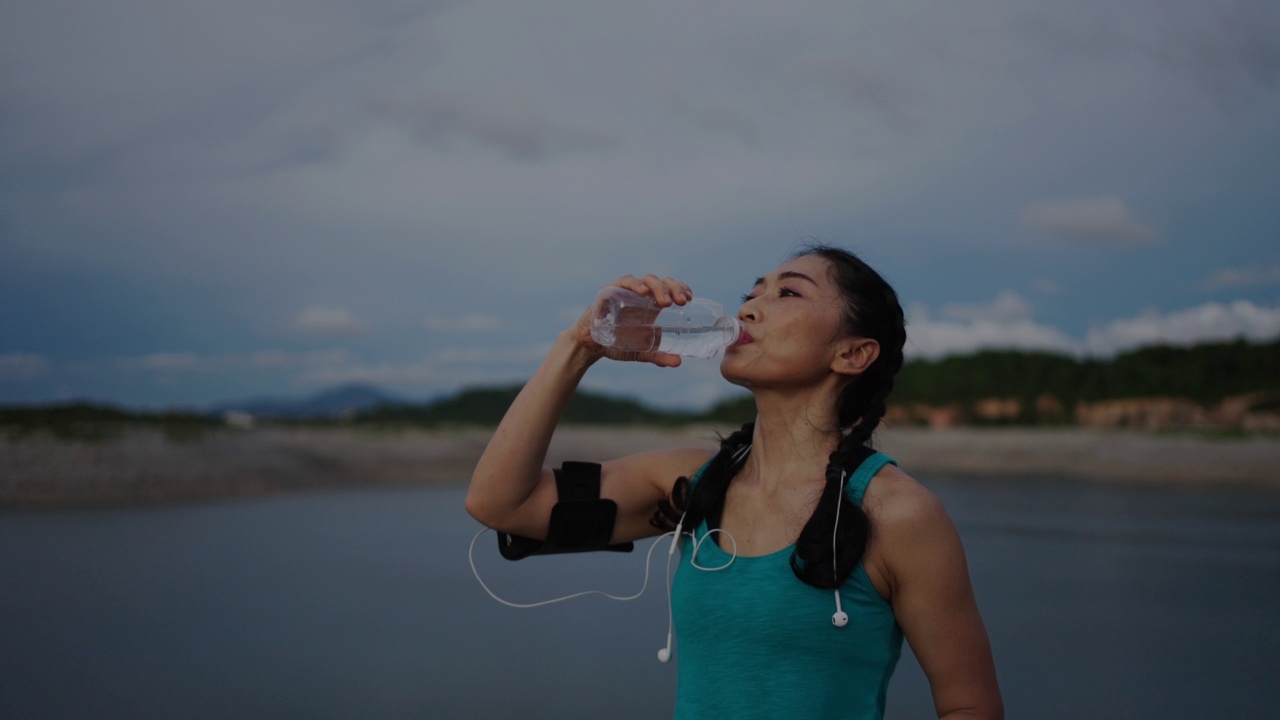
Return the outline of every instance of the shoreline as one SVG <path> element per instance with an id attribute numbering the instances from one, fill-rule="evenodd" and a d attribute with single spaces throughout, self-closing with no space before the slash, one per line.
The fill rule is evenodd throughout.
<path id="1" fill-rule="evenodd" d="M 41 433 L 15 438 L 0 435 L 0 509 L 118 505 L 174 501 L 198 501 L 326 489 L 464 484 L 493 429 L 440 430 L 267 427 L 249 430 L 220 429 L 186 438 L 171 438 L 158 429 L 130 428 L 97 440 L 60 439 Z M 1075 477 L 1084 479 L 1173 484 L 1262 486 L 1280 489 L 1280 436 L 1259 436 L 1228 439 L 1080 429 L 978 428 L 888 428 L 877 434 L 877 445 L 912 475 L 935 473 Z M 699 426 L 674 429 L 567 426 L 556 430 L 546 462 L 555 466 L 566 460 L 601 461 L 627 454 L 674 446 L 717 447 L 717 427 Z"/>

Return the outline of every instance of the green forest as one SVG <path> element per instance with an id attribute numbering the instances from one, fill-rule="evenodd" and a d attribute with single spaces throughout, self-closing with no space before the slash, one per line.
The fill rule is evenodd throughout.
<path id="1" fill-rule="evenodd" d="M 993 419 L 968 412 L 966 422 L 1016 424 L 1063 424 L 1072 422 L 1078 404 L 1125 398 L 1176 398 L 1208 407 L 1232 397 L 1251 395 L 1249 411 L 1280 412 L 1280 340 L 1258 344 L 1241 340 L 1188 347 L 1150 346 L 1106 360 L 1082 359 L 1046 352 L 988 351 L 934 360 L 914 359 L 903 367 L 889 401 L 891 409 L 912 406 L 968 406 L 990 398 L 1016 400 L 1017 413 Z M 752 398 L 745 394 L 696 413 L 660 410 L 629 399 L 579 391 L 567 406 L 563 422 L 574 424 L 646 424 L 671 425 L 701 422 L 740 424 L 755 416 Z M 382 406 L 356 415 L 350 420 L 356 424 L 495 425 L 520 389 L 516 386 L 499 388 L 472 388 L 431 404 Z M 917 419 L 899 412 L 899 419 L 912 422 Z"/>
<path id="2" fill-rule="evenodd" d="M 1047 352 L 987 351 L 932 360 L 916 359 L 905 364 L 889 399 L 891 421 L 901 424 L 925 424 L 929 409 L 951 408 L 959 422 L 971 424 L 1072 424 L 1079 416 L 1078 409 L 1091 403 L 1137 398 L 1177 399 L 1184 406 L 1211 408 L 1232 398 L 1244 398 L 1237 411 L 1280 418 L 1280 339 L 1266 343 L 1239 341 L 1198 345 L 1193 347 L 1150 346 L 1108 359 L 1082 359 Z M 178 439 L 222 426 L 221 416 L 193 411 L 139 412 L 98 404 L 76 403 L 33 407 L 0 407 L 0 426 L 8 436 L 41 429 L 65 436 L 83 437 L 112 432 L 112 428 L 136 424 L 157 426 Z M 280 424 L 342 424 L 375 428 L 387 426 L 447 427 L 496 425 L 520 388 L 511 386 L 465 389 L 450 396 L 427 403 L 389 403 L 337 416 L 262 418 Z M 580 391 L 570 401 L 563 420 L 569 424 L 676 425 L 695 423 L 738 424 L 754 417 L 753 399 L 746 394 L 724 401 L 704 411 L 676 411 L 653 408 L 630 398 Z M 995 402 L 995 411 L 983 411 L 982 404 Z"/>

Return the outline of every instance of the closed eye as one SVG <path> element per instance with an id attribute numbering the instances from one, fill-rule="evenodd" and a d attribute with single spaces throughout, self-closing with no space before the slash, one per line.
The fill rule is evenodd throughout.
<path id="1" fill-rule="evenodd" d="M 799 293 L 785 286 L 778 290 L 779 297 L 802 297 Z M 741 296 L 740 301 L 744 304 L 753 299 L 757 296 L 748 293 Z"/>

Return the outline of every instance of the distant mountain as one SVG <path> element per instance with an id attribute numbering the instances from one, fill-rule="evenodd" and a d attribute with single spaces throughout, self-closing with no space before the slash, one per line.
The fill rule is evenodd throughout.
<path id="1" fill-rule="evenodd" d="M 261 418 L 304 419 L 309 418 L 329 418 L 368 411 L 381 406 L 400 405 L 403 401 L 390 395 L 375 387 L 361 384 L 350 384 L 323 391 L 315 395 L 303 398 L 263 397 L 220 403 L 209 409 L 212 413 L 242 412 Z"/>

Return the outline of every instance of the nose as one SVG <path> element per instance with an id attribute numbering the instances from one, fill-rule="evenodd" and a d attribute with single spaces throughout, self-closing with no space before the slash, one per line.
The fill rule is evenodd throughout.
<path id="1" fill-rule="evenodd" d="M 754 297 L 743 303 L 740 307 L 737 314 L 738 319 L 742 321 L 754 321 L 758 319 L 757 312 L 754 303 Z"/>

